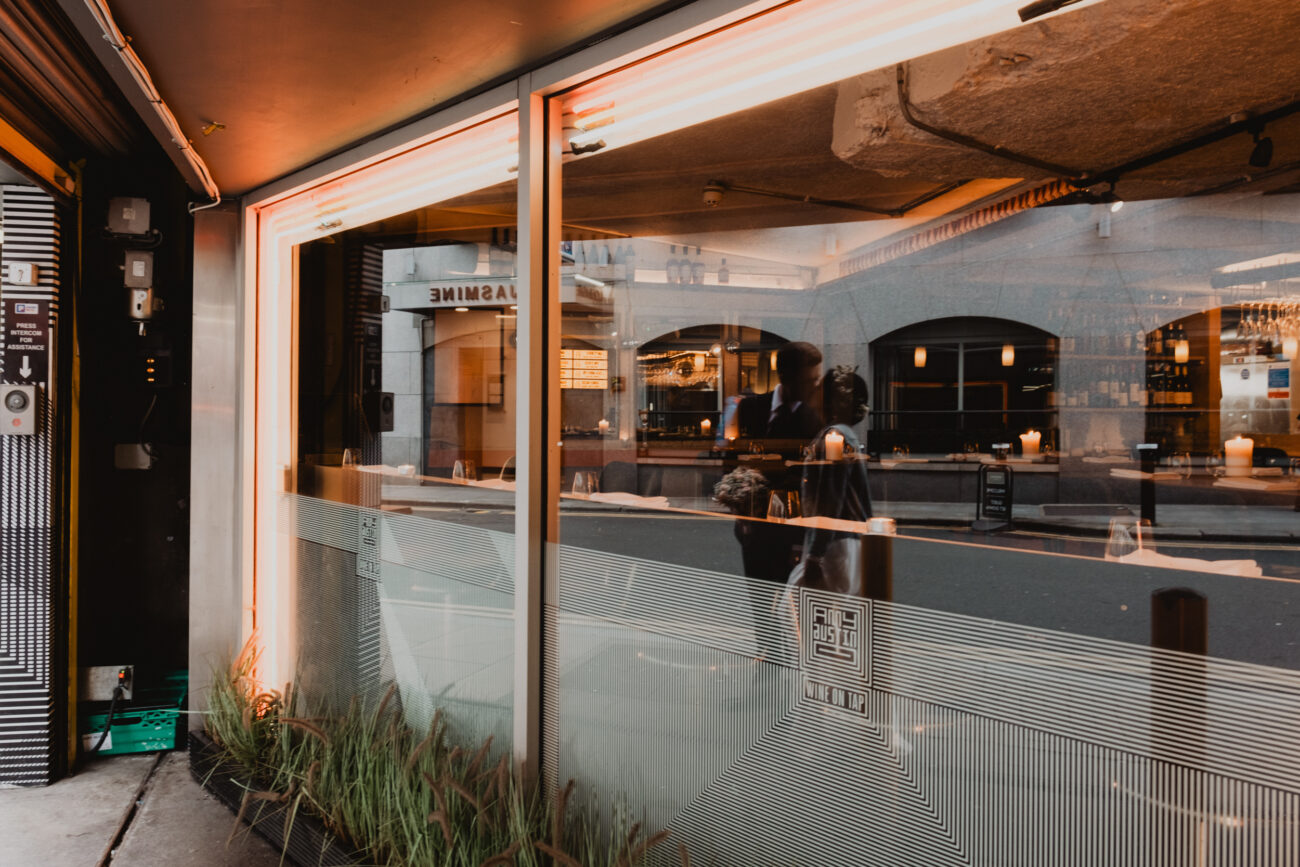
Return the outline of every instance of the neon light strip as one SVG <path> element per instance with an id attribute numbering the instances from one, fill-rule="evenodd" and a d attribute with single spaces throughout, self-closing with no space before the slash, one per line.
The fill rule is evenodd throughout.
<path id="1" fill-rule="evenodd" d="M 257 631 L 265 645 L 259 674 L 264 682 L 277 685 L 293 678 L 296 659 L 293 550 L 289 538 L 277 531 L 276 516 L 297 464 L 295 437 L 296 279 L 296 245 L 510 180 L 517 153 L 517 114 L 507 105 L 465 130 L 375 160 L 370 164 L 252 211 L 257 223 L 256 300 L 256 376 L 255 469 L 252 484 L 256 508 L 253 565 L 255 577 L 252 604 Z"/>

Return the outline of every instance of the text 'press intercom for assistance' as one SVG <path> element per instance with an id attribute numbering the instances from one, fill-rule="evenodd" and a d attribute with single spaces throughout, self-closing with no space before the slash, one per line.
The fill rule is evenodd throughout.
<path id="1" fill-rule="evenodd" d="M 35 435 L 37 428 L 37 393 L 36 386 L 22 385 L 0 385 L 0 434 L 11 435 Z"/>

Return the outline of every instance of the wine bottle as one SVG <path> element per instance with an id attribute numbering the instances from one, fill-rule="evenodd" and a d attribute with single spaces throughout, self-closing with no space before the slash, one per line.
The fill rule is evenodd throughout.
<path id="1" fill-rule="evenodd" d="M 722 258 L 720 266 L 717 273 L 717 282 L 720 284 L 729 284 L 729 271 L 726 258 Z"/>
<path id="2" fill-rule="evenodd" d="M 666 274 L 666 281 L 671 284 L 680 282 L 681 265 L 677 257 L 677 250 L 676 245 L 671 245 L 670 258 L 667 260 L 665 268 Z"/>
<path id="3" fill-rule="evenodd" d="M 705 265 L 702 256 L 701 248 L 697 245 L 696 250 L 696 257 L 691 266 L 691 284 L 703 285 L 705 274 Z"/>

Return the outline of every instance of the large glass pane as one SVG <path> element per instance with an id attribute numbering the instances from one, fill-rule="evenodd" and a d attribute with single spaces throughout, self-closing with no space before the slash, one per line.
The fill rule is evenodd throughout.
<path id="1" fill-rule="evenodd" d="M 340 704 L 395 682 L 409 723 L 423 729 L 441 707 L 459 736 L 509 742 L 512 713 L 515 463 L 516 184 L 511 180 L 303 244 L 297 248 L 296 465 L 283 508 L 295 540 L 296 603 L 300 681 L 312 696 Z"/>
<path id="2" fill-rule="evenodd" d="M 1297 727 L 1297 457 L 1295 226 L 1299 217 L 1292 89 L 1220 64 L 1223 33 L 1235 33 L 1260 57 L 1291 57 L 1288 41 L 1211 3 L 1149 16 L 1110 1 L 882 69 L 864 52 L 860 68 L 756 107 L 710 113 L 732 84 L 718 77 L 684 82 L 664 55 L 566 94 L 560 375 L 563 475 L 550 638 L 556 699 L 550 726 L 561 776 L 628 793 L 647 820 L 718 863 L 957 864 L 1286 864 L 1300 842 L 1300 769 L 1289 749 Z M 715 36 L 719 56 L 742 56 L 748 37 L 734 30 Z M 815 58 L 828 32 L 806 32 L 798 54 Z M 646 105 L 658 94 L 677 94 L 681 111 Z M 794 61 L 772 78 L 804 74 Z M 1277 143 L 1268 161 L 1254 142 Z"/>

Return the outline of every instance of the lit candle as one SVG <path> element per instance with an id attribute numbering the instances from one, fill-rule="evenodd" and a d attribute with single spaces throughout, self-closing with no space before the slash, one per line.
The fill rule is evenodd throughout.
<path id="1" fill-rule="evenodd" d="M 1254 441 L 1239 435 L 1233 439 L 1225 442 L 1225 458 L 1226 476 L 1249 476 L 1251 471 L 1252 457 Z"/>
<path id="2" fill-rule="evenodd" d="M 1037 431 L 1032 430 L 1019 436 L 1022 444 L 1022 453 L 1024 457 L 1035 457 L 1039 454 L 1041 434 Z"/>
<path id="3" fill-rule="evenodd" d="M 712 426 L 712 422 L 708 419 L 703 419 L 700 424 L 701 434 L 706 437 L 711 434 Z"/>
<path id="4" fill-rule="evenodd" d="M 825 456 L 828 461 L 838 461 L 843 458 L 844 436 L 837 431 L 831 430 L 826 435 L 824 440 L 825 450 Z"/>
<path id="5" fill-rule="evenodd" d="M 611 424 L 605 419 L 601 419 L 598 423 L 598 431 L 603 436 L 607 434 Z"/>

